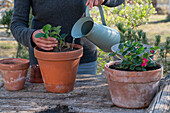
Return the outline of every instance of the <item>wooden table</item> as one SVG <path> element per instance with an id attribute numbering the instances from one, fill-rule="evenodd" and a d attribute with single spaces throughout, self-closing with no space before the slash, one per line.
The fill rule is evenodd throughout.
<path id="1" fill-rule="evenodd" d="M 153 106 L 151 106 L 147 109 L 127 109 L 119 108 L 113 105 L 110 96 L 107 82 L 104 76 L 102 75 L 77 75 L 77 77 L 74 90 L 68 93 L 66 93 L 60 94 L 47 92 L 44 87 L 44 84 L 37 84 L 29 83 L 27 79 L 24 89 L 19 91 L 9 91 L 5 90 L 4 86 L 0 88 L 0 112 L 8 113 L 11 112 L 38 112 L 43 113 L 43 111 L 50 113 L 54 113 L 54 111 L 67 112 L 93 112 L 97 113 L 101 112 L 106 113 L 142 113 L 151 111 L 150 112 L 152 113 L 154 108 L 152 107 L 156 105 L 152 103 Z M 170 93 L 169 88 L 168 86 L 167 94 L 168 96 Z M 165 99 L 169 98 L 169 96 Z"/>

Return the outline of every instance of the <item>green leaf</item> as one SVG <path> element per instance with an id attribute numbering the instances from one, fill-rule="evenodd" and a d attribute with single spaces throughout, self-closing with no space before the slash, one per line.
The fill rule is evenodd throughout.
<path id="1" fill-rule="evenodd" d="M 44 33 L 38 33 L 34 36 L 37 38 L 39 38 L 44 37 Z"/>
<path id="2" fill-rule="evenodd" d="M 126 64 L 126 61 L 124 59 L 121 64 L 124 65 L 122 64 Z"/>
<path id="3" fill-rule="evenodd" d="M 66 34 L 62 34 L 61 37 L 63 39 L 68 35 Z"/>
<path id="4" fill-rule="evenodd" d="M 113 56 L 117 55 L 117 51 L 114 53 L 110 53 L 109 56 Z"/>
<path id="5" fill-rule="evenodd" d="M 131 63 L 129 61 L 125 61 L 127 62 L 125 63 L 129 65 Z"/>
<path id="6" fill-rule="evenodd" d="M 139 60 L 136 64 L 137 66 L 141 66 L 142 62 L 142 59 L 140 62 Z"/>
<path id="7" fill-rule="evenodd" d="M 63 41 L 62 43 L 64 47 L 65 43 L 65 42 Z"/>
<path id="8" fill-rule="evenodd" d="M 144 47 L 141 47 L 137 50 L 140 51 L 144 51 Z"/>
<path id="9" fill-rule="evenodd" d="M 124 69 L 128 69 L 129 66 L 127 64 L 124 68 Z"/>
<path id="10" fill-rule="evenodd" d="M 51 29 L 56 31 L 60 29 L 62 27 L 60 26 L 56 26 L 58 27 L 54 27 Z"/>
<path id="11" fill-rule="evenodd" d="M 143 56 L 144 58 L 148 58 L 149 57 L 149 53 L 147 52 L 148 53 L 144 53 Z"/>
<path id="12" fill-rule="evenodd" d="M 46 39 L 48 38 L 48 34 L 47 32 L 44 36 L 45 40 Z"/>
<path id="13" fill-rule="evenodd" d="M 119 53 L 120 51 L 120 53 L 124 52 L 124 49 L 120 49 Z"/>
<path id="14" fill-rule="evenodd" d="M 120 65 L 121 70 L 123 67 L 123 65 Z"/>
<path id="15" fill-rule="evenodd" d="M 49 34 L 51 35 L 57 35 L 58 33 L 54 31 Z"/>
<path id="16" fill-rule="evenodd" d="M 138 54 L 144 53 L 144 51 L 142 50 L 137 52 L 139 53 Z"/>
<path id="17" fill-rule="evenodd" d="M 151 50 L 154 50 L 154 48 L 152 47 L 148 48 Z"/>
<path id="18" fill-rule="evenodd" d="M 156 46 L 155 45 L 154 50 L 160 49 L 160 47 Z"/>
<path id="19" fill-rule="evenodd" d="M 135 65 L 131 65 L 130 68 L 130 70 L 134 70 L 135 69 Z"/>
<path id="20" fill-rule="evenodd" d="M 130 57 L 135 58 L 138 56 L 135 54 Z"/>
<path id="21" fill-rule="evenodd" d="M 56 38 L 58 41 L 59 39 L 59 37 L 55 35 L 55 36 L 52 37 Z"/>
<path id="22" fill-rule="evenodd" d="M 43 32 L 45 33 L 49 32 L 50 28 L 51 30 L 51 25 L 49 24 L 45 25 L 43 28 Z"/>
<path id="23" fill-rule="evenodd" d="M 141 67 L 137 67 L 135 68 L 137 71 L 141 71 L 143 69 Z"/>
<path id="24" fill-rule="evenodd" d="M 144 68 L 142 68 L 142 71 L 146 71 L 146 69 Z"/>
<path id="25" fill-rule="evenodd" d="M 122 49 L 123 49 L 123 44 L 122 43 L 118 45 L 120 46 L 117 48 Z"/>
<path id="26" fill-rule="evenodd" d="M 124 51 L 122 54 L 123 56 L 126 55 L 127 51 Z"/>
<path id="27" fill-rule="evenodd" d="M 129 57 L 126 55 L 124 55 L 124 58 L 127 59 Z"/>
<path id="28" fill-rule="evenodd" d="M 56 31 L 56 33 L 58 36 L 61 31 L 60 29 Z"/>

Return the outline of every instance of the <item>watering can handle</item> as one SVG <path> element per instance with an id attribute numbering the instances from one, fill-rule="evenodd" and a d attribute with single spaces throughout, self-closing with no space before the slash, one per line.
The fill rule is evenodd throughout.
<path id="1" fill-rule="evenodd" d="M 99 8 L 100 14 L 101 16 L 102 24 L 106 26 L 106 24 L 103 12 L 102 6 L 97 7 Z M 86 17 L 90 17 L 89 8 L 89 4 L 86 8 Z"/>

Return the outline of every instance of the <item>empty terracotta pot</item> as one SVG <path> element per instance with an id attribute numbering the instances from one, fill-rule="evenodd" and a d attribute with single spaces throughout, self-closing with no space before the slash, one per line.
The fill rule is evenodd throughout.
<path id="1" fill-rule="evenodd" d="M 6 59 L 0 60 L 0 70 L 3 80 L 5 87 L 6 90 L 14 91 L 18 90 L 23 89 L 25 82 L 27 74 L 28 69 L 30 64 L 29 60 L 25 59 L 17 58 L 8 58 L 10 59 Z"/>
<path id="2" fill-rule="evenodd" d="M 77 76 L 77 71 L 79 63 L 80 57 L 82 57 L 83 53 L 83 47 L 79 45 L 75 44 L 74 43 L 74 48 L 77 48 L 77 50 L 65 52 L 45 52 L 38 50 L 38 47 L 34 48 L 35 57 L 39 60 L 38 61 L 45 86 L 47 91 L 52 92 L 59 93 L 63 93 L 68 92 L 73 90 L 75 82 L 76 74 Z"/>
<path id="3" fill-rule="evenodd" d="M 163 68 L 164 67 L 160 66 L 161 68 L 156 70 L 148 71 L 125 71 L 117 70 L 109 68 L 109 66 L 113 65 L 115 62 L 109 62 L 111 63 L 107 63 L 104 68 L 104 74 L 106 77 L 108 81 L 110 93 L 111 95 L 112 101 L 116 106 L 126 108 L 144 108 L 148 106 L 150 104 L 158 89 L 158 84 L 160 80 L 163 75 Z M 118 62 L 120 61 L 115 61 Z"/>

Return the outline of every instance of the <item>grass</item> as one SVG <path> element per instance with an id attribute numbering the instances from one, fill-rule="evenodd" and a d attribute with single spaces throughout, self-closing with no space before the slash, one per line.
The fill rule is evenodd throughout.
<path id="1" fill-rule="evenodd" d="M 160 4 L 168 4 L 168 0 L 157 0 L 157 3 Z"/>
<path id="2" fill-rule="evenodd" d="M 170 36 L 170 20 L 167 20 L 166 15 L 153 15 L 153 17 L 152 15 L 149 23 L 148 21 L 148 24 L 143 25 L 139 26 L 139 29 L 143 29 L 144 32 L 146 32 L 148 38 L 150 39 L 149 42 L 152 43 L 154 42 L 156 34 L 157 35 L 161 35 L 162 39 L 161 37 L 161 43 L 165 42 L 166 37 Z"/>
<path id="3" fill-rule="evenodd" d="M 15 41 L 0 41 L 0 59 L 5 58 L 9 58 L 10 57 L 11 58 L 16 56 L 17 48 L 17 42 Z"/>

